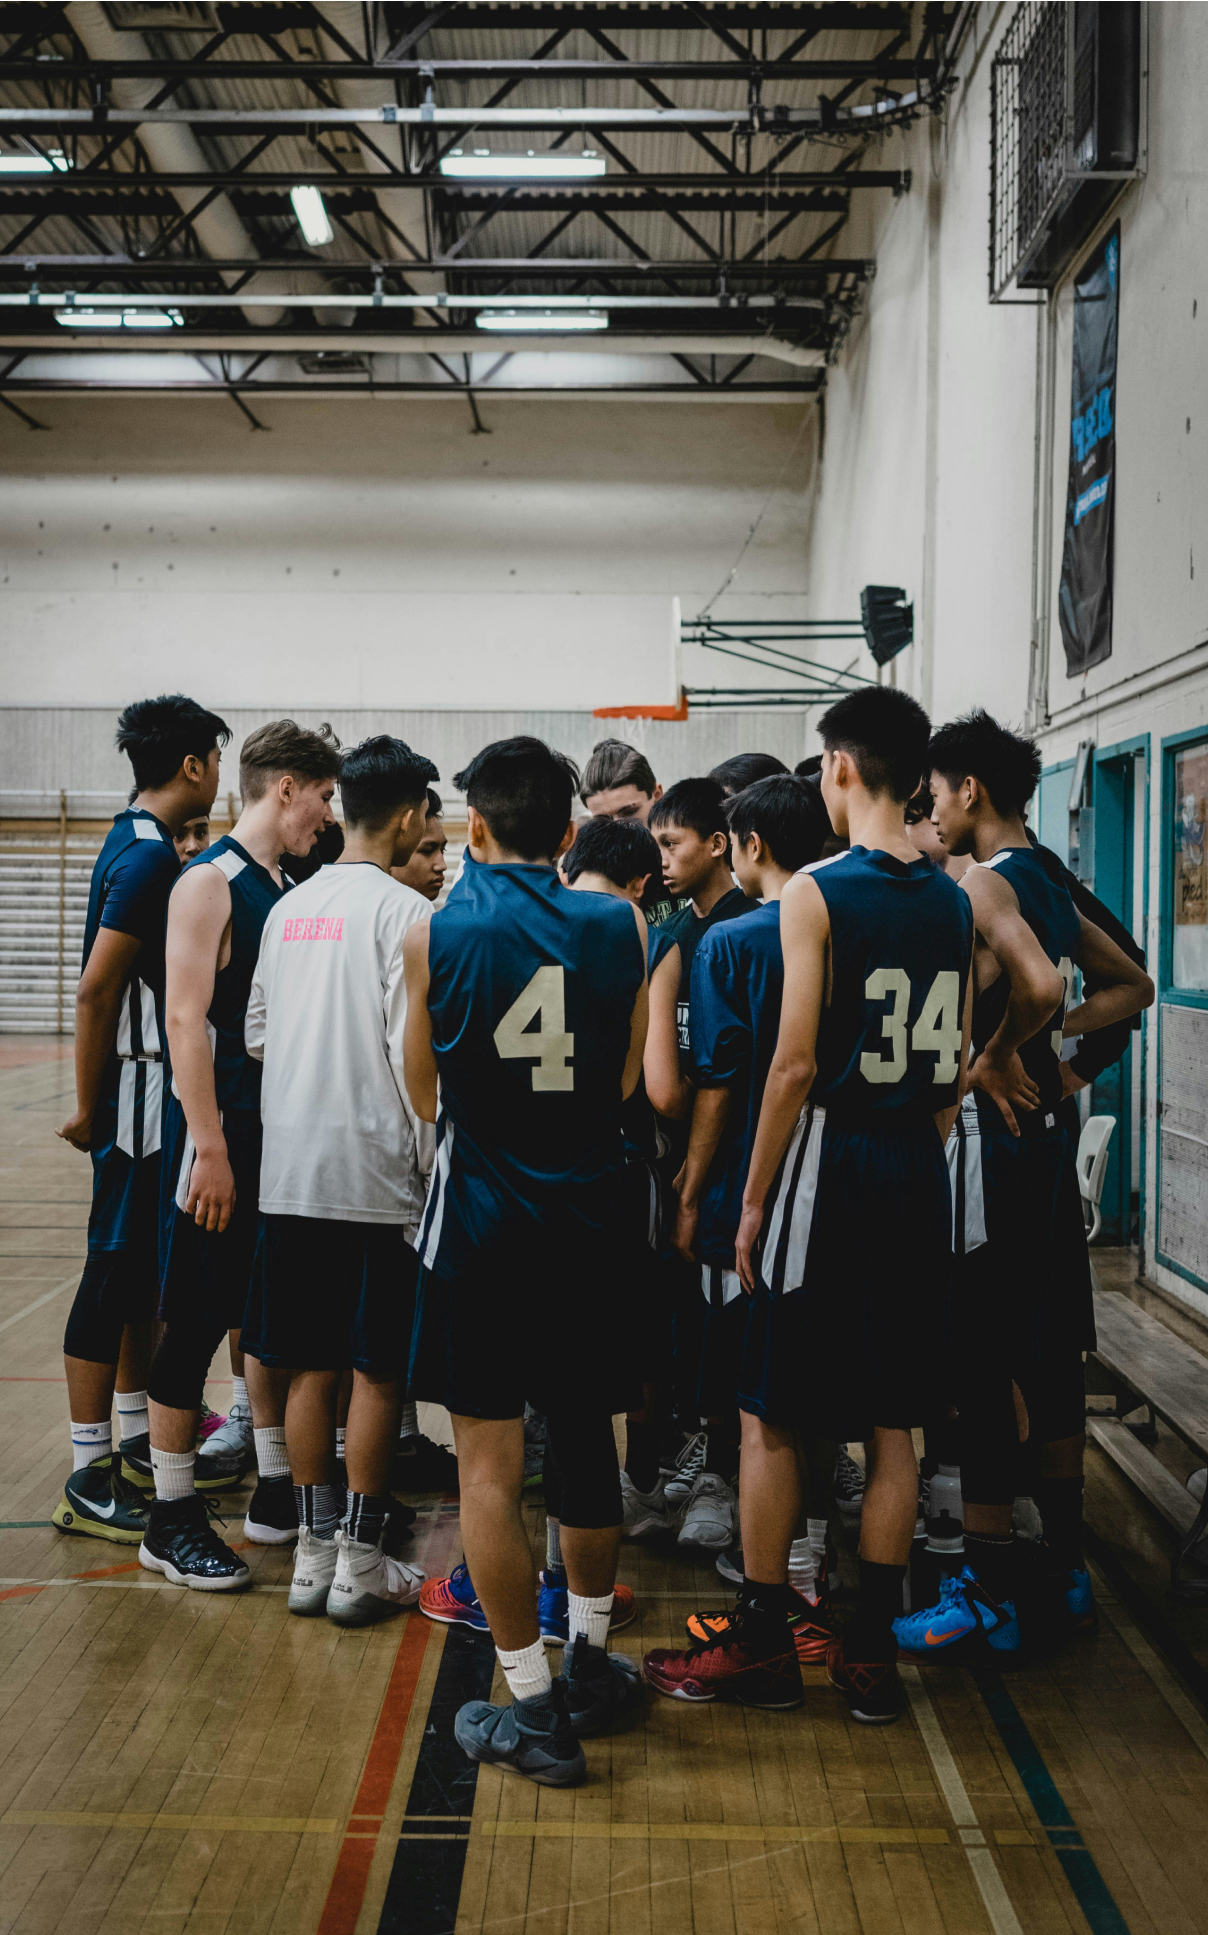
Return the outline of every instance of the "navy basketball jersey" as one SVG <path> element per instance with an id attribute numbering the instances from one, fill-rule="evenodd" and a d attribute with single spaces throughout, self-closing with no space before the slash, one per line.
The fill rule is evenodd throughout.
<path id="1" fill-rule="evenodd" d="M 249 995 L 258 957 L 262 932 L 269 913 L 286 890 L 228 834 L 188 864 L 184 871 L 204 865 L 217 866 L 229 883 L 231 898 L 230 959 L 217 973 L 207 1018 L 213 1033 L 216 1099 L 220 1110 L 239 1109 L 259 1111 L 262 1063 L 248 1055 L 243 1035 Z"/>
<path id="2" fill-rule="evenodd" d="M 585 1190 L 623 1167 L 621 1088 L 634 1004 L 646 967 L 632 907 L 620 899 L 565 889 L 552 868 L 537 863 L 468 866 L 456 894 L 432 919 L 429 932 L 429 1011 L 441 1089 L 437 1156 L 421 1248 L 427 1268 L 457 1267 L 449 1259 L 454 1226 L 464 1240 L 451 1250 L 480 1247 L 517 1216 L 544 1222 Z"/>
<path id="3" fill-rule="evenodd" d="M 730 1113 L 709 1169 L 701 1204 L 697 1246 L 703 1264 L 735 1269 L 734 1244 L 765 1084 L 777 1044 L 783 989 L 783 959 L 780 938 L 780 902 L 776 900 L 710 930 L 701 940 L 692 963 L 692 1051 L 696 1081 L 703 1086 L 727 1086 L 731 1091 Z"/>
<path id="4" fill-rule="evenodd" d="M 137 1239 L 136 1223 L 141 1213 L 134 1172 L 150 1157 L 158 1158 L 161 1144 L 165 916 L 168 896 L 180 869 L 171 834 L 163 823 L 144 809 L 127 809 L 117 815 L 93 867 L 81 967 L 86 967 L 100 930 L 108 929 L 139 940 L 139 947 L 130 977 L 122 993 L 115 1041 L 103 1072 L 90 1143 L 95 1190 L 89 1224 L 89 1250 L 121 1249 Z"/>
<path id="5" fill-rule="evenodd" d="M 831 995 L 821 1014 L 816 1050 L 817 1071 L 809 1099 L 835 1116 L 860 1120 L 896 1113 L 931 1114 L 952 1106 L 957 1099 L 964 1004 L 971 965 L 973 926 L 971 906 L 956 884 L 923 857 L 910 865 L 882 851 L 855 847 L 802 869 L 814 880 L 828 908 L 831 933 Z"/>
<path id="6" fill-rule="evenodd" d="M 1052 1113 L 1061 1102 L 1061 1074 L 1062 1026 L 1074 976 L 1073 960 L 1082 932 L 1079 915 L 1067 887 L 1053 878 L 1030 846 L 1004 849 L 983 864 L 1003 877 L 1015 892 L 1021 914 L 1046 955 L 1063 976 L 1066 990 L 1050 1022 L 1020 1047 L 1020 1061 L 1040 1089 L 1039 1117 Z M 1010 979 L 1004 972 L 974 1001 L 971 1055 L 979 1054 L 1001 1025 L 1010 997 Z M 1003 1128 L 1001 1113 L 993 1099 L 977 1090 L 977 1111 L 983 1122 L 996 1129 Z"/>

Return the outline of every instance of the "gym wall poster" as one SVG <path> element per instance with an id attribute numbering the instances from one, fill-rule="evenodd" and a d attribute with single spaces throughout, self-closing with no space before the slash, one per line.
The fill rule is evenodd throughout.
<path id="1" fill-rule="evenodd" d="M 1071 435 L 1059 613 L 1068 677 L 1077 677 L 1110 657 L 1112 649 L 1115 433 L 1118 331 L 1119 231 L 1118 223 L 1074 280 L 1074 306 Z"/>

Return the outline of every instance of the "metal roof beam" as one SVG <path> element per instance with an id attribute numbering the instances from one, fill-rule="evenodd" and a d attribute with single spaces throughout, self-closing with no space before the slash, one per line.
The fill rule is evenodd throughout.
<path id="1" fill-rule="evenodd" d="M 0 72 L 12 79 L 35 80 L 138 78 L 183 80 L 196 77 L 279 80 L 290 77 L 317 82 L 351 78 L 445 80 L 464 83 L 479 80 L 538 80 L 668 82 L 676 80 L 715 81 L 866 81 L 933 77 L 939 66 L 935 60 L 917 62 L 892 56 L 820 60 L 812 59 L 649 60 L 629 59 L 619 50 L 609 60 L 472 59 L 307 61 L 296 64 L 283 55 L 278 62 L 231 57 L 218 61 L 205 58 L 230 36 L 223 33 L 195 57 L 116 61 L 10 59 L 0 50 Z M 580 23 L 603 47 L 611 44 L 585 20 Z M 267 31 L 252 29 L 271 44 Z"/>
<path id="2" fill-rule="evenodd" d="M 612 131 L 737 134 L 791 134 L 799 131 L 872 130 L 899 114 L 920 111 L 935 99 L 932 85 L 924 78 L 910 94 L 861 106 L 835 108 L 826 102 L 802 105 L 752 103 L 726 108 L 560 106 L 492 107 L 395 106 L 344 108 L 317 103 L 303 107 L 200 108 L 189 106 L 136 109 L 109 106 L 102 101 L 90 107 L 40 106 L 0 107 L 0 134 L 13 137 L 40 132 L 96 134 L 125 127 L 185 124 L 205 133 L 253 134 L 272 129 L 304 132 L 311 128 L 382 124 L 414 127 L 422 130 L 491 128 L 515 132 L 586 132 L 605 127 Z M 277 67 L 276 76 L 294 78 L 297 68 Z"/>
<path id="3" fill-rule="evenodd" d="M 380 266 L 387 280 L 405 270 L 439 272 L 453 268 L 460 274 L 530 276 L 543 279 L 598 273 L 614 276 L 715 276 L 721 269 L 728 281 L 759 277 L 772 280 L 815 279 L 829 275 L 854 275 L 867 280 L 876 270 L 872 258 L 828 258 L 820 262 L 773 257 L 767 264 L 753 260 L 726 261 L 660 260 L 641 255 L 624 258 L 602 256 L 545 258 L 536 253 L 518 257 L 434 257 L 406 264 L 371 261 L 321 260 L 307 254 L 266 256 L 257 263 L 260 268 L 291 270 L 306 268 L 338 277 L 374 274 Z M 157 280 L 214 278 L 224 270 L 241 273 L 249 266 L 245 261 L 174 256 L 133 258 L 119 254 L 34 254 L 23 252 L 0 258 L 0 274 L 60 278 L 101 272 L 125 279 L 151 277 Z M 544 250 L 556 236 L 552 230 L 535 246 Z"/>
<path id="4" fill-rule="evenodd" d="M 137 173 L 131 170 L 79 171 L 69 169 L 20 179 L 7 176 L 0 188 L 0 214 L 23 197 L 84 195 L 97 187 L 135 190 L 151 182 L 164 187 L 245 186 L 251 180 L 258 188 L 286 190 L 307 182 L 338 198 L 351 184 L 426 193 L 437 192 L 459 206 L 480 207 L 506 196 L 530 207 L 551 194 L 564 198 L 676 191 L 686 194 L 704 190 L 716 195 L 743 195 L 758 198 L 766 192 L 782 197 L 815 189 L 841 186 L 843 190 L 890 190 L 897 195 L 910 190 L 910 170 L 863 170 L 849 173 L 833 170 L 798 171 L 790 174 L 730 176 L 704 170 L 693 172 L 637 172 L 543 184 L 526 181 L 454 182 L 440 176 L 396 173 L 361 176 L 336 173 L 320 159 L 316 165 L 301 161 L 287 171 L 268 169 L 245 175 L 240 162 L 216 171 Z M 611 150 L 625 163 L 619 150 Z"/>

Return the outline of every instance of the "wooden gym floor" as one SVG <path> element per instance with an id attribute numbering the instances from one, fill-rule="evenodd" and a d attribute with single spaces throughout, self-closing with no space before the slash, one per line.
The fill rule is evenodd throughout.
<path id="1" fill-rule="evenodd" d="M 808 1668 L 805 1709 L 785 1717 L 689 1707 L 650 1696 L 642 1719 L 617 1737 L 588 1743 L 589 1781 L 564 1795 L 472 1767 L 450 1743 L 450 1716 L 463 1699 L 487 1694 L 494 1660 L 488 1640 L 409 1616 L 361 1634 L 287 1617 L 288 1551 L 249 1549 L 254 1589 L 237 1597 L 187 1593 L 139 1570 L 132 1549 L 60 1537 L 48 1523 L 67 1464 L 61 1329 L 84 1251 L 89 1166 L 51 1134 L 72 1101 L 69 1044 L 0 1039 L 0 1312 L 4 1513 L 0 1535 L 0 1930 L 20 1935 L 261 1935 L 478 1935 L 814 1935 L 1012 1935 L 1208 1933 L 1208 1727 L 1203 1712 L 1206 1613 L 1171 1607 L 1160 1584 L 1170 1541 L 1147 1507 L 1096 1457 L 1089 1488 L 1103 1629 L 1050 1663 L 996 1677 L 938 1661 L 905 1670 L 911 1713 L 883 1734 L 854 1728 L 819 1667 Z M 638 1594 L 639 1619 L 617 1641 L 631 1655 L 678 1638 L 691 1608 L 725 1601 L 715 1573 L 656 1546 L 625 1547 L 621 1573 Z M 414 1545 L 431 1573 L 459 1556 L 456 1506 L 425 1500 Z M 1128 1258 L 1098 1253 L 1126 1283 Z M 232 1498 L 232 1539 L 244 1501 Z"/>

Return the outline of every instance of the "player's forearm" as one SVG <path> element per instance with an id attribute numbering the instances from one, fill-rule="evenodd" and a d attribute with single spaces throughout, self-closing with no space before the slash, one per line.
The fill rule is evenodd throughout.
<path id="1" fill-rule="evenodd" d="M 1060 975 L 1055 973 L 1049 982 L 1029 981 L 1013 986 L 1002 1023 L 983 1051 L 991 1061 L 1006 1060 L 1043 1028 L 1053 1017 L 1063 997 L 1064 983 Z"/>
<path id="2" fill-rule="evenodd" d="M 694 1204 L 699 1200 L 730 1113 L 732 1094 L 727 1086 L 698 1089 L 695 1096 L 689 1143 L 684 1169 L 680 1198 L 682 1203 Z"/>
<path id="3" fill-rule="evenodd" d="M 816 1070 L 812 1061 L 795 1061 L 779 1065 L 774 1062 L 766 1084 L 743 1200 L 745 1207 L 762 1208 L 810 1091 Z"/>
<path id="4" fill-rule="evenodd" d="M 92 987 L 82 980 L 76 996 L 76 1033 L 74 1054 L 78 1113 L 91 1120 L 99 1101 L 104 1069 L 115 1043 L 122 996 L 122 988 Z"/>
<path id="5" fill-rule="evenodd" d="M 1066 1016 L 1062 1034 L 1067 1038 L 1093 1034 L 1098 1030 L 1127 1020 L 1153 1003 L 1154 987 L 1149 977 L 1139 973 L 1135 979 L 1098 988 Z"/>
<path id="6" fill-rule="evenodd" d="M 226 1148 L 216 1094 L 213 1056 L 204 1020 L 174 1014 L 169 1010 L 166 1025 L 174 1086 L 181 1101 L 189 1131 L 199 1155 L 224 1152 Z"/>

